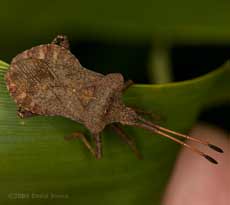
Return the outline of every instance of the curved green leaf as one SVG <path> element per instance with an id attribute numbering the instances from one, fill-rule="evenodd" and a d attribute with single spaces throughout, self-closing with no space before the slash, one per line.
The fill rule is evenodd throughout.
<path id="1" fill-rule="evenodd" d="M 0 60 L 0 179 L 1 183 L 0 192 L 0 204 L 7 204 L 14 202 L 21 204 L 49 204 L 55 200 L 55 204 L 111 204 L 133 205 L 146 204 L 160 204 L 160 200 L 176 156 L 179 146 L 166 139 L 139 129 L 126 127 L 127 132 L 134 137 L 144 157 L 142 161 L 137 160 L 127 145 L 123 144 L 118 137 L 108 130 L 103 133 L 104 159 L 98 161 L 93 158 L 80 141 L 65 141 L 63 137 L 77 130 L 87 131 L 80 125 L 70 120 L 60 117 L 45 117 L 41 116 L 23 120 L 16 117 L 16 106 L 7 92 L 3 76 L 7 69 L 7 64 Z M 224 66 L 204 76 L 195 79 L 182 82 L 156 85 L 136 85 L 130 88 L 124 97 L 125 102 L 130 105 L 137 106 L 146 110 L 153 111 L 165 117 L 163 125 L 177 131 L 186 131 L 191 127 L 200 111 L 204 106 L 230 99 L 230 95 L 228 91 L 230 83 L 230 64 L 226 62 Z M 40 196 L 34 194 L 41 194 Z"/>

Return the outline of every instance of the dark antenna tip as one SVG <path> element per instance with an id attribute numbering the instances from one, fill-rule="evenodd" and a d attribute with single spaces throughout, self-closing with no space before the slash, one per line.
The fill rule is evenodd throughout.
<path id="1" fill-rule="evenodd" d="M 210 144 L 208 144 L 209 147 L 214 150 L 220 153 L 224 153 L 224 151 L 220 148 L 214 145 Z"/>
<path id="2" fill-rule="evenodd" d="M 207 160 L 215 164 L 218 164 L 218 162 L 214 159 L 208 155 L 203 155 Z"/>

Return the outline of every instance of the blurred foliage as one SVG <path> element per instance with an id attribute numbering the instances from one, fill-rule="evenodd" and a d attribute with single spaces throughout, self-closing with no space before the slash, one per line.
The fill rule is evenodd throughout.
<path id="1" fill-rule="evenodd" d="M 184 42 L 192 42 L 196 43 L 205 42 L 219 43 L 224 42 L 230 43 L 229 11 L 230 7 L 230 2 L 225 0 L 184 1 L 180 0 L 170 1 L 154 1 L 150 0 L 136 1 L 123 1 L 119 0 L 115 1 L 97 0 L 99 1 L 80 0 L 76 1 L 72 0 L 67 1 L 55 0 L 48 1 L 42 0 L 37 2 L 26 0 L 19 1 L 7 0 L 1 0 L 0 24 L 1 26 L 0 38 L 9 40 L 1 40 L 1 47 L 4 48 L 5 54 L 14 48 L 15 55 L 20 50 L 15 50 L 20 48 L 29 48 L 31 44 L 36 45 L 41 40 L 50 40 L 58 33 L 65 33 L 75 38 L 85 38 L 100 39 L 112 41 L 133 41 L 138 42 L 149 41 L 153 39 L 157 41 Z M 15 43 L 20 46 L 15 48 Z"/>
<path id="2" fill-rule="evenodd" d="M 169 1 L 154 1 L 150 0 L 136 1 L 123 1 L 119 0 L 115 1 L 97 0 L 99 1 L 80 0 L 76 1 L 72 0 L 64 2 L 60 0 L 50 1 L 41 0 L 37 3 L 28 0 L 20 1 L 10 1 L 1 1 L 1 17 L 1 23 L 6 33 L 9 34 L 9 30 L 16 31 L 20 35 L 28 31 L 27 35 L 42 33 L 49 31 L 61 31 L 66 28 L 71 31 L 78 33 L 78 27 L 80 32 L 79 35 L 84 34 L 93 35 L 99 33 L 104 37 L 111 36 L 114 38 L 116 35 L 127 38 L 140 37 L 142 41 L 158 35 L 160 38 L 187 39 L 193 39 L 214 40 L 218 37 L 230 41 L 230 29 L 228 25 L 230 3 L 225 0 L 221 0 L 217 1 L 209 0 L 200 1 L 196 0 L 187 2 L 181 0 Z M 3 20 L 5 24 L 2 24 Z"/>

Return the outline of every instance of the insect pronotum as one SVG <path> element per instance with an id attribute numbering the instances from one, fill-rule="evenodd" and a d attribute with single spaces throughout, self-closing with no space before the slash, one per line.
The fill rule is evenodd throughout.
<path id="1" fill-rule="evenodd" d="M 58 35 L 51 44 L 39 45 L 23 52 L 14 57 L 12 61 L 9 69 L 5 76 L 6 84 L 11 96 L 12 96 L 18 107 L 18 115 L 22 118 L 30 117 L 38 115 L 57 116 L 62 116 L 83 124 L 89 130 L 93 137 L 95 143 L 95 147 L 91 145 L 83 133 L 76 132 L 65 139 L 70 139 L 76 137 L 80 139 L 94 156 L 99 160 L 102 156 L 102 150 L 101 133 L 107 125 L 111 126 L 118 135 L 127 143 L 138 158 L 142 157 L 134 142 L 122 129 L 121 125 L 128 125 L 142 128 L 151 132 L 168 138 L 186 147 L 196 154 L 200 155 L 216 165 L 217 161 L 204 153 L 192 145 L 190 145 L 172 136 L 179 136 L 208 146 L 215 151 L 223 153 L 222 149 L 204 140 L 199 139 L 170 130 L 145 119 L 141 115 L 142 111 L 127 106 L 123 103 L 121 98 L 126 89 L 132 85 L 132 81 L 124 82 L 123 76 L 119 73 L 115 73 L 104 75 L 87 69 L 83 67 L 75 56 L 69 51 L 69 43 L 67 37 L 62 35 Z"/>

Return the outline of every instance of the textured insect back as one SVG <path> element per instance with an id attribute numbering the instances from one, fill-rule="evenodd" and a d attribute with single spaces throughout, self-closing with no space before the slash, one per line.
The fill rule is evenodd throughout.
<path id="1" fill-rule="evenodd" d="M 79 73 L 82 74 L 82 69 L 79 62 L 69 51 L 62 47 L 52 44 L 45 44 L 47 45 L 36 46 L 19 54 L 13 59 L 8 72 L 5 77 L 7 84 L 7 86 L 12 96 L 18 105 L 36 114 L 45 115 L 61 115 L 74 119 L 78 117 L 73 114 L 70 109 L 75 109 L 76 105 L 79 104 L 77 111 L 82 111 L 83 109 L 80 102 L 78 103 L 76 96 L 72 95 L 74 89 L 76 90 L 81 84 L 81 75 L 79 78 Z M 68 109 L 65 105 L 66 101 L 70 101 Z M 65 77 L 69 75 L 74 76 L 71 80 Z M 26 94 L 26 98 L 22 99 L 23 98 Z"/>
<path id="2" fill-rule="evenodd" d="M 89 114 L 83 117 L 85 126 L 94 133 L 98 133 L 102 131 L 107 124 L 110 124 L 113 119 L 112 120 L 108 114 L 107 116 L 108 110 L 114 109 L 113 108 L 113 104 L 115 100 L 116 97 L 120 97 L 121 95 L 122 90 L 124 83 L 124 82 L 123 78 L 121 74 L 108 74 L 102 78 L 95 88 L 94 95 L 94 99 L 86 106 L 85 111 L 85 112 Z M 119 93 L 120 93 L 120 95 L 115 95 Z"/>

